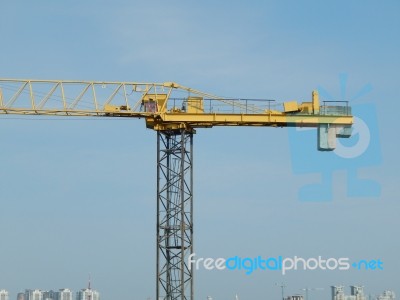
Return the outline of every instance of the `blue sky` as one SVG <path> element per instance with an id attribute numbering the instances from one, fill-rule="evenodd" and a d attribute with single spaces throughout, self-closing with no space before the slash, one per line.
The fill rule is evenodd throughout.
<path id="1" fill-rule="evenodd" d="M 26 1 L 4 1 L 1 5 L 0 31 L 1 35 L 0 78 L 69 79 L 155 82 L 172 81 L 221 96 L 309 101 L 312 90 L 321 86 L 340 101 L 342 86 L 349 98 L 367 84 L 371 84 L 373 90 L 355 100 L 354 104 L 372 103 L 376 108 L 381 162 L 357 170 L 359 176 L 377 182 L 381 188 L 380 197 L 348 197 L 346 193 L 347 170 L 336 170 L 332 173 L 333 199 L 327 202 L 303 202 L 298 200 L 298 191 L 303 185 L 320 180 L 319 173 L 298 174 L 292 163 L 300 153 L 307 153 L 300 143 L 293 148 L 287 128 L 216 128 L 199 130 L 195 137 L 195 249 L 199 256 L 207 257 L 296 255 L 310 257 L 321 255 L 334 257 L 381 258 L 385 264 L 384 272 L 293 272 L 285 276 L 275 273 L 257 273 L 247 276 L 240 272 L 197 272 L 195 285 L 197 298 L 232 299 L 237 292 L 241 299 L 280 298 L 280 289 L 274 286 L 274 282 L 286 282 L 287 293 L 294 294 L 304 287 L 325 287 L 324 291 L 309 294 L 313 298 L 328 299 L 330 284 L 363 284 L 369 294 L 377 294 L 388 288 L 400 292 L 398 282 L 399 226 L 397 113 L 400 108 L 399 100 L 400 6 L 399 1 L 337 1 L 330 3 L 319 1 L 91 1 L 39 1 L 30 4 Z M 10 291 L 13 298 L 23 288 L 55 289 L 68 287 L 76 291 L 86 285 L 88 273 L 92 274 L 93 286 L 101 292 L 103 300 L 122 298 L 138 299 L 155 298 L 155 224 L 156 134 L 145 128 L 143 120 L 47 120 L 1 117 L 0 188 L 1 192 L 0 245 L 0 287 Z M 346 84 L 340 83 L 340 73 L 349 75 Z"/>

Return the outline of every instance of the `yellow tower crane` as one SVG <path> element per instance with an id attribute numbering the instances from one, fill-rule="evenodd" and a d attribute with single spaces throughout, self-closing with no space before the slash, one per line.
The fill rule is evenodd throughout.
<path id="1" fill-rule="evenodd" d="M 188 256 L 193 253 L 193 136 L 198 128 L 210 128 L 216 126 L 312 127 L 318 128 L 318 150 L 327 151 L 335 149 L 336 137 L 350 137 L 353 120 L 348 102 L 328 103 L 320 103 L 317 91 L 313 91 L 311 101 L 300 103 L 293 101 L 278 103 L 272 100 L 242 99 L 231 99 L 219 97 L 177 84 L 173 82 L 157 83 L 78 81 L 56 80 L 0 79 L 0 114 L 39 115 L 55 116 L 141 118 L 145 120 L 147 128 L 157 131 L 157 246 L 156 299 L 175 300 L 194 299 L 193 280 L 193 269 L 187 262 Z"/>

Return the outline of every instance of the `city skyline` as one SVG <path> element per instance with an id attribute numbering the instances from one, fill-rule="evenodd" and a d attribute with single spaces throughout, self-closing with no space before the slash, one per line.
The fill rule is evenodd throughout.
<path id="1" fill-rule="evenodd" d="M 68 288 L 61 288 L 57 291 L 51 290 L 47 291 L 39 289 L 25 289 L 24 293 L 18 293 L 16 299 L 19 300 L 100 300 L 100 294 L 97 290 L 92 290 L 89 282 L 89 286 L 81 289 L 75 293 L 76 297 L 73 297 L 73 291 Z M 362 285 L 334 285 L 330 286 L 331 292 L 331 300 L 396 300 L 396 293 L 392 290 L 385 289 L 379 294 L 375 295 L 365 292 L 365 287 Z M 305 293 L 299 293 L 291 295 L 284 295 L 285 300 L 309 300 L 310 298 L 309 292 L 315 292 L 319 290 L 323 290 L 323 288 L 307 288 L 302 289 Z M 9 293 L 6 289 L 0 289 L 0 300 L 11 300 Z M 210 296 L 207 296 L 207 299 L 214 299 Z M 281 287 L 286 287 L 285 285 L 281 285 Z M 318 300 L 318 296 L 314 295 Z M 350 294 L 345 293 L 350 291 Z"/>
<path id="2" fill-rule="evenodd" d="M 100 300 L 100 294 L 97 290 L 93 289 L 89 286 L 81 289 L 74 293 L 72 289 L 66 288 L 61 288 L 57 290 L 49 289 L 51 290 L 35 289 L 27 289 L 23 292 L 18 292 L 15 299 L 20 300 Z M 15 298 L 9 295 L 11 294 L 5 289 L 0 289 L 0 300 L 9 300 Z"/>

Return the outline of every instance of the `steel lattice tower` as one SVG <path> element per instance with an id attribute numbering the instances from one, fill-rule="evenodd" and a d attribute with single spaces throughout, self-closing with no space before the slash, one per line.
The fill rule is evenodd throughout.
<path id="1" fill-rule="evenodd" d="M 162 131 L 157 133 L 157 281 L 156 300 L 176 300 L 193 299 L 193 270 L 187 263 L 187 258 L 193 251 L 193 132 L 183 129 L 176 131 Z"/>

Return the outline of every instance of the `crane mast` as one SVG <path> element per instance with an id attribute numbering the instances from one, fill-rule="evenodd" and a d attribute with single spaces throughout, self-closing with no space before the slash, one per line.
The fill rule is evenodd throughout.
<path id="1" fill-rule="evenodd" d="M 99 117 L 144 118 L 147 128 L 157 131 L 157 224 L 156 245 L 157 249 L 156 274 L 156 299 L 171 300 L 194 299 L 193 279 L 193 268 L 188 265 L 187 258 L 194 251 L 193 246 L 193 136 L 198 128 L 209 128 L 217 126 L 314 127 L 318 129 L 318 150 L 327 151 L 335 149 L 336 137 L 350 137 L 353 120 L 348 102 L 326 103 L 321 104 L 317 92 L 313 91 L 311 101 L 300 103 L 293 101 L 281 103 L 271 100 L 225 98 L 206 93 L 171 82 L 159 83 L 85 81 L 16 79 L 0 79 L 0 114 L 37 115 L 75 117 Z"/>

